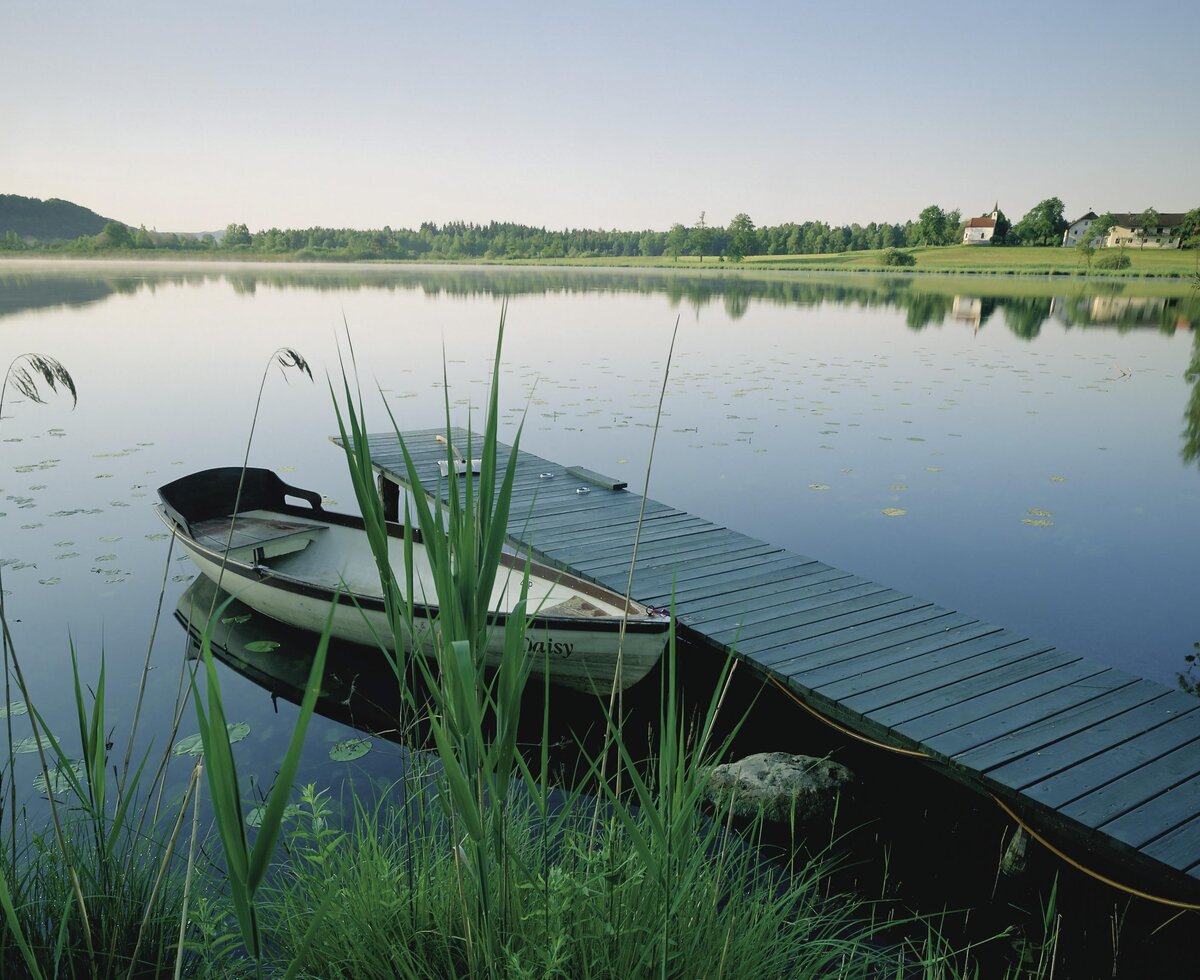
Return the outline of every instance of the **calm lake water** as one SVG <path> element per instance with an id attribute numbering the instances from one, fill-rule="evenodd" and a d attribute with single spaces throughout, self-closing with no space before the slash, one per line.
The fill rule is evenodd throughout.
<path id="1" fill-rule="evenodd" d="M 1200 340 L 1200 301 L 1184 286 L 967 278 L 742 276 L 624 271 L 390 267 L 0 264 L 0 364 L 30 350 L 60 359 L 77 381 L 78 407 L 60 395 L 39 406 L 8 391 L 0 433 L 0 557 L 12 634 L 36 699 L 53 726 L 70 723 L 69 645 L 75 643 L 87 678 L 107 659 L 109 711 L 123 743 L 164 582 L 163 616 L 155 638 L 144 729 L 165 740 L 186 642 L 171 614 L 194 570 L 171 545 L 152 508 L 157 486 L 195 469 L 242 462 L 261 379 L 277 347 L 294 347 L 314 366 L 315 384 L 294 372 L 269 371 L 249 459 L 353 509 L 344 463 L 327 438 L 336 429 L 326 375 L 336 376 L 348 331 L 366 391 L 372 429 L 388 428 L 384 400 L 404 428 L 442 424 L 444 362 L 455 424 L 484 402 L 501 302 L 509 302 L 501 394 L 509 439 L 523 416 L 525 449 L 622 478 L 641 490 L 672 329 L 679 323 L 649 495 L 735 529 L 1172 686 L 1200 634 L 1195 568 L 1200 546 Z M 293 716 L 256 685 L 226 672 L 228 715 L 251 723 L 246 753 L 269 783 Z M 312 728 L 306 778 L 329 779 L 339 770 L 326 753 L 350 730 L 324 719 Z M 382 742 L 352 766 L 366 778 L 387 778 L 401 750 Z M 20 756 L 17 780 L 27 790 L 37 763 Z M 13 738 L 28 736 L 28 720 L 17 718 Z M 189 708 L 179 735 L 196 731 Z"/>

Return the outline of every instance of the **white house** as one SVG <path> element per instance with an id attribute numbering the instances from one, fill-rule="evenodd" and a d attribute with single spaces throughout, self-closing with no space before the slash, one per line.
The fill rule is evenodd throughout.
<path id="1" fill-rule="evenodd" d="M 1099 216 L 1093 211 L 1089 210 L 1086 214 L 1070 223 L 1064 234 L 1063 241 L 1063 247 L 1072 247 L 1078 244 L 1083 235 Z"/>
<path id="2" fill-rule="evenodd" d="M 998 202 L 989 216 L 972 218 L 967 221 L 963 234 L 962 243 L 966 245 L 991 244 L 995 234 L 997 222 L 999 218 Z"/>
<path id="3" fill-rule="evenodd" d="M 1140 219 L 1140 214 L 1128 213 L 1115 213 L 1116 223 L 1103 243 L 1104 247 L 1126 245 L 1155 248 L 1179 248 L 1182 222 L 1185 216 L 1183 213 L 1161 213 L 1155 226 L 1143 229 Z"/>
<path id="4" fill-rule="evenodd" d="M 1179 248 L 1184 213 L 1161 213 L 1155 226 L 1143 230 L 1140 213 L 1114 213 L 1115 224 L 1102 241 L 1098 240 L 1092 243 L 1097 247 L 1136 246 L 1154 248 Z M 1098 217 L 1092 210 L 1068 226 L 1063 239 L 1063 247 L 1069 247 L 1077 244 Z"/>

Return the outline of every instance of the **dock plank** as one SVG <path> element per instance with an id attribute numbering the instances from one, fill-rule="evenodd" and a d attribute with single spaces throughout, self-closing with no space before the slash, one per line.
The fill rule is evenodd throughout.
<path id="1" fill-rule="evenodd" d="M 948 664 L 931 677 L 911 677 L 891 690 L 877 689 L 853 696 L 844 702 L 858 710 L 869 711 L 873 719 L 896 730 L 905 722 L 942 708 L 969 700 L 1027 677 L 1046 673 L 1056 667 L 1082 658 L 1050 648 L 1036 641 L 1024 640 L 981 656 Z"/>
<path id="2" fill-rule="evenodd" d="M 1012 759 L 994 752 L 972 761 L 997 782 L 1022 790 L 1094 757 L 1165 724 L 1177 716 L 1161 700 L 1170 693 L 1153 687 L 1146 681 L 1129 693 L 1130 705 L 1116 704 L 1122 710 L 1112 710 L 1108 703 L 1100 702 L 1092 717 L 1082 710 L 1065 719 L 1048 719 L 1027 727 L 1026 746 L 1032 741 L 1047 740 L 1034 751 L 1024 751 Z"/>
<path id="3" fill-rule="evenodd" d="M 986 774 L 1005 765 L 1020 765 L 1017 761 L 1032 758 L 1036 765 L 1054 745 L 1093 727 L 1108 722 L 1123 714 L 1168 694 L 1160 685 L 1139 679 L 1133 685 L 1117 689 L 1073 710 L 1043 718 L 994 740 L 956 754 L 956 762 Z"/>
<path id="4" fill-rule="evenodd" d="M 925 600 L 911 598 L 903 602 L 894 604 L 881 614 L 865 618 L 860 621 L 842 624 L 842 629 L 768 637 L 766 642 L 756 643 L 753 652 L 754 662 L 764 666 L 798 684 L 800 670 L 793 665 L 813 652 L 851 641 L 879 637 L 916 624 L 940 620 L 949 615 L 948 611 Z"/>
<path id="5" fill-rule="evenodd" d="M 1191 716 L 1184 716 L 1157 726 L 1118 745 L 1109 747 L 1074 765 L 1022 790 L 1026 796 L 1085 822 L 1085 815 L 1098 813 L 1110 797 L 1126 798 L 1135 793 L 1140 793 L 1147 769 L 1158 760 L 1187 746 L 1195 746 L 1200 740 L 1200 726 L 1187 723 Z M 1090 797 L 1091 803 L 1072 810 L 1072 803 Z M 1182 761 L 1182 757 L 1175 757 L 1176 764 Z"/>
<path id="6" fill-rule="evenodd" d="M 970 749 L 1027 727 L 1031 718 L 1039 720 L 1071 712 L 1104 695 L 1132 685 L 1136 680 L 1124 673 L 1097 663 L 1080 660 L 1056 672 L 1028 679 L 979 698 L 976 703 L 967 702 L 923 716 L 899 727 L 910 737 L 919 739 L 945 756 L 959 756 Z"/>
<path id="7" fill-rule="evenodd" d="M 960 626 L 950 629 L 943 627 L 914 639 L 902 637 L 889 644 L 882 643 L 842 645 L 824 651 L 822 655 L 811 655 L 805 658 L 802 669 L 792 675 L 802 680 L 806 686 L 820 690 L 836 682 L 843 681 L 856 685 L 865 685 L 881 671 L 911 662 L 926 663 L 925 658 L 947 650 L 961 651 L 968 641 L 986 643 L 984 637 L 1000 631 L 995 626 L 969 620 Z"/>

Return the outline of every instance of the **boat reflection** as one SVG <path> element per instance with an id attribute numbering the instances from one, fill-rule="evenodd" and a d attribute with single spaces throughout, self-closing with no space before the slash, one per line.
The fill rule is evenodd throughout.
<path id="1" fill-rule="evenodd" d="M 190 657 L 200 657 L 199 641 L 212 615 L 216 617 L 210 637 L 213 655 L 219 661 L 266 690 L 273 699 L 281 698 L 297 705 L 302 701 L 319 635 L 288 626 L 250 609 L 235 599 L 222 606 L 231 596 L 201 575 L 190 584 L 177 603 L 175 617 L 191 637 Z M 316 705 L 316 713 L 364 732 L 393 741 L 402 741 L 402 719 L 407 716 L 397 680 L 386 657 L 379 650 L 331 639 L 320 695 Z"/>
<path id="2" fill-rule="evenodd" d="M 223 590 L 202 575 L 191 582 L 178 601 L 174 616 L 191 637 L 188 657 L 200 657 L 199 640 L 212 614 L 217 616 L 209 637 L 214 658 L 268 692 L 271 698 L 301 704 L 319 638 L 317 634 L 276 621 L 233 599 Z M 428 727 L 421 722 L 432 702 L 431 694 L 420 678 L 408 678 L 405 695 L 386 655 L 382 650 L 331 638 L 320 695 L 314 708 L 318 714 L 364 733 L 415 748 L 428 747 Z M 542 683 L 534 681 L 523 692 L 518 736 L 521 749 L 539 751 L 544 738 L 550 763 L 562 778 L 581 767 L 580 747 L 595 752 L 603 743 L 604 724 L 603 699 L 595 695 L 556 687 L 551 699 Z M 651 683 L 643 694 L 625 693 L 627 718 L 638 718 L 634 729 L 641 732 L 657 712 L 657 683 Z"/>

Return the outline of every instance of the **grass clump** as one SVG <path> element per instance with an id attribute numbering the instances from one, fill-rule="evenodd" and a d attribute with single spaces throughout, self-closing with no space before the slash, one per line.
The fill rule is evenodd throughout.
<path id="1" fill-rule="evenodd" d="M 900 953 L 871 945 L 861 905 L 821 897 L 822 873 L 818 864 L 791 875 L 768 871 L 752 852 L 710 823 L 678 853 L 671 877 L 661 877 L 641 852 L 637 836 L 653 837 L 654 814 L 634 814 L 632 830 L 610 820 L 600 801 L 575 798 L 551 817 L 557 832 L 545 835 L 547 817 L 532 800 L 517 798 L 505 805 L 506 861 L 488 864 L 489 882 L 476 880 L 461 848 L 448 846 L 443 821 L 421 827 L 400 809 L 356 806 L 354 822 L 339 846 L 325 846 L 328 831 L 319 812 L 310 813 L 292 841 L 294 861 L 264 897 L 264 927 L 287 955 L 307 937 L 310 912 L 330 880 L 336 881 L 340 897 L 314 935 L 301 961 L 301 972 L 333 978 L 450 977 L 680 977 L 875 976 Z M 480 928 L 469 893 L 481 887 L 499 892 L 506 878 L 520 890 L 521 916 L 512 920 L 484 963 L 471 948 Z M 412 812 L 429 814 L 436 780 L 432 773 L 428 788 L 409 801 Z"/>

